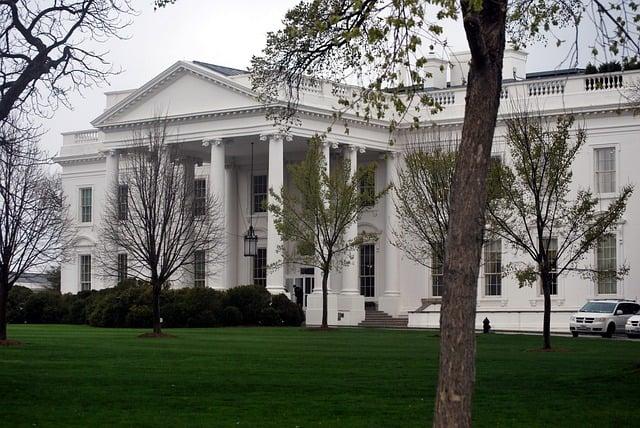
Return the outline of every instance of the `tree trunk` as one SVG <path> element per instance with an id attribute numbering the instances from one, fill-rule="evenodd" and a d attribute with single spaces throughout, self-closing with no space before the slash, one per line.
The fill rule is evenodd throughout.
<path id="1" fill-rule="evenodd" d="M 466 0 L 462 2 L 465 29 L 472 54 L 467 89 L 465 113 L 461 142 L 451 189 L 452 197 L 449 216 L 449 227 L 446 245 L 444 269 L 444 291 L 442 301 L 440 321 L 440 352 L 438 385 L 433 423 L 433 427 L 470 427 L 475 374 L 475 324 L 478 275 L 485 223 L 484 214 L 486 203 L 486 180 L 499 104 L 502 79 L 502 68 L 505 39 L 506 0 L 498 0 L 494 2 L 482 2 L 482 10 L 475 12 Z"/>
<path id="2" fill-rule="evenodd" d="M 550 328 L 551 306 L 550 290 L 551 286 L 550 281 L 550 274 L 547 272 L 543 272 L 541 276 L 542 278 L 542 285 L 544 300 L 543 330 L 543 349 L 551 349 L 550 336 Z"/>
<path id="3" fill-rule="evenodd" d="M 4 285 L 0 285 L 0 341 L 7 340 L 7 316 L 8 294 L 8 288 L 5 283 Z"/>
<path id="4" fill-rule="evenodd" d="M 152 295 L 153 323 L 153 334 L 161 334 L 160 306 L 160 296 L 161 286 L 156 284 L 152 284 L 152 291 L 153 297 Z"/>
<path id="5" fill-rule="evenodd" d="M 321 328 L 325 329 L 328 328 L 328 286 L 327 288 L 328 281 L 328 277 L 329 273 L 328 270 L 323 271 L 322 284 L 323 303 L 322 310 L 322 321 Z"/>

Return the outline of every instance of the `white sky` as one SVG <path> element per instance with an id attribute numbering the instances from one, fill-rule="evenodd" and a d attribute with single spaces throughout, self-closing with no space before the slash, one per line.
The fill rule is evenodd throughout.
<path id="1" fill-rule="evenodd" d="M 49 131 L 42 137 L 42 146 L 52 155 L 57 154 L 62 143 L 61 132 L 92 128 L 89 122 L 103 111 L 105 103 L 104 91 L 127 89 L 139 87 L 178 60 L 198 60 L 238 68 L 248 68 L 251 56 L 259 54 L 264 44 L 266 32 L 279 28 L 282 18 L 287 10 L 296 4 L 299 0 L 245 0 L 223 1 L 201 0 L 180 0 L 175 4 L 154 12 L 152 0 L 133 0 L 140 13 L 126 31 L 128 40 L 112 40 L 97 49 L 110 51 L 106 58 L 114 67 L 122 69 L 122 73 L 109 79 L 110 86 L 85 91 L 82 95 L 75 94 L 71 97 L 72 111 L 62 107 L 56 111 L 52 119 L 43 120 L 43 126 Z M 527 72 L 559 68 L 564 53 L 553 47 L 530 47 Z M 445 27 L 453 51 L 467 48 L 460 22 Z"/>

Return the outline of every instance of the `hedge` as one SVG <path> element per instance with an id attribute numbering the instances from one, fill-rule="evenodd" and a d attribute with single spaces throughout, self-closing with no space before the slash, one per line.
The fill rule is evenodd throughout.
<path id="1" fill-rule="evenodd" d="M 52 323 L 87 324 L 98 327 L 124 327 L 147 328 L 152 326 L 151 288 L 147 283 L 129 280 L 118 286 L 98 291 L 81 292 L 75 295 L 69 294 L 62 295 L 49 291 L 35 292 L 23 287 L 14 287 L 9 294 L 8 307 L 8 322 L 13 323 Z M 245 285 L 222 291 L 205 288 L 166 289 L 161 292 L 161 315 L 164 327 L 207 327 L 230 326 L 300 326 L 304 321 L 304 314 L 299 306 L 292 302 L 284 295 L 272 296 L 263 286 Z"/>

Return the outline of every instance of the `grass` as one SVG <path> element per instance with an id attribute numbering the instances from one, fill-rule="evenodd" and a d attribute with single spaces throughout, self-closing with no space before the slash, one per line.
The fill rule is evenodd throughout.
<path id="1" fill-rule="evenodd" d="M 143 331 L 69 326 L 10 326 L 9 336 L 24 343 L 19 347 L 0 347 L 0 380 L 1 426 L 103 426 L 340 427 L 403 427 L 430 426 L 436 384 L 438 339 L 433 332 L 346 329 L 323 332 L 291 328 L 256 328 L 167 330 L 176 338 L 144 339 L 136 337 Z M 474 425 L 482 427 L 591 426 L 637 426 L 640 377 L 640 342 L 561 338 L 553 338 L 553 344 L 567 352 L 529 352 L 541 346 L 541 337 L 513 335 L 482 335 L 478 337 L 477 384 L 474 403 Z"/>

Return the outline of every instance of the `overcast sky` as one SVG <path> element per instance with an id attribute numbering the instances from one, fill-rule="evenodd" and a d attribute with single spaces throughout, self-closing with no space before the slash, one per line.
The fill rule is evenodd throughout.
<path id="1" fill-rule="evenodd" d="M 42 145 L 50 154 L 57 154 L 62 143 L 61 132 L 87 129 L 91 127 L 90 122 L 103 111 L 105 103 L 104 91 L 127 89 L 139 87 L 178 60 L 198 60 L 238 68 L 248 67 L 251 56 L 260 53 L 265 41 L 266 32 L 279 28 L 282 18 L 287 10 L 296 4 L 298 0 L 245 0 L 223 1 L 201 0 L 179 0 L 176 4 L 157 11 L 153 10 L 153 0 L 133 0 L 140 14 L 133 18 L 133 23 L 127 30 L 128 40 L 111 40 L 99 49 L 108 50 L 107 61 L 124 71 L 110 79 L 110 86 L 85 91 L 83 95 L 75 94 L 71 99 L 73 110 L 61 107 L 51 120 L 42 121 L 48 132 L 43 136 Z M 564 54 L 556 48 L 530 47 L 527 72 L 558 68 Z M 467 48 L 460 22 L 446 26 L 446 33 L 454 51 Z"/>

